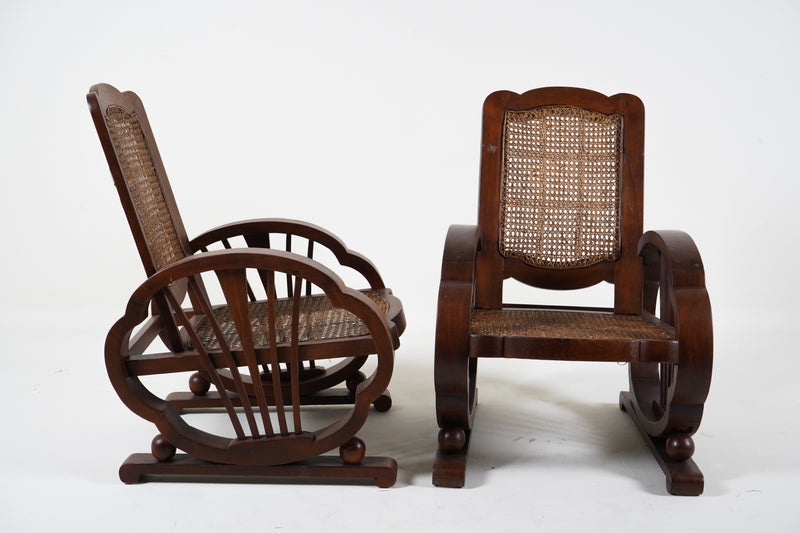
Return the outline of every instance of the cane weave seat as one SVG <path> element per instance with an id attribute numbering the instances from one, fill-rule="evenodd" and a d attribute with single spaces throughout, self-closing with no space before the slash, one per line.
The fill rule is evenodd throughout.
<path id="1" fill-rule="evenodd" d="M 332 306 L 327 296 L 323 294 L 303 297 L 300 302 L 298 339 L 300 342 L 325 340 L 366 335 L 370 332 L 365 324 L 352 313 L 344 309 Z M 266 301 L 258 301 L 247 304 L 253 333 L 253 341 L 257 347 L 269 346 L 269 307 Z M 291 342 L 292 298 L 282 298 L 275 301 L 276 343 L 281 344 Z M 225 339 L 226 345 L 231 349 L 242 349 L 242 344 L 228 306 L 220 306 L 214 309 L 215 319 Z M 220 344 L 209 322 L 204 316 L 196 326 L 198 335 L 205 348 L 213 350 L 220 349 Z M 361 292 L 372 300 L 384 315 L 389 309 L 389 303 L 381 296 L 380 291 L 365 290 Z"/>
<path id="2" fill-rule="evenodd" d="M 650 314 L 634 315 L 625 315 L 610 313 L 516 309 L 488 310 L 477 309 L 473 313 L 470 326 L 470 335 L 499 336 L 519 336 L 561 339 L 622 340 L 675 340 L 675 333 L 673 327 Z"/>

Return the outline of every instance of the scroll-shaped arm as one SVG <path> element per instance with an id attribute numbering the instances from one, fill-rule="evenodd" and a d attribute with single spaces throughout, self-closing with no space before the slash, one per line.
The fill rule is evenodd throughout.
<path id="1" fill-rule="evenodd" d="M 647 310 L 655 312 L 656 294 L 660 291 L 661 318 L 674 326 L 679 343 L 679 361 L 670 391 L 671 401 L 668 426 L 665 431 L 679 430 L 692 432 L 696 430 L 702 415 L 703 404 L 709 391 L 712 368 L 713 352 L 712 322 L 710 300 L 706 289 L 704 267 L 695 243 L 686 233 L 679 231 L 649 231 L 641 237 L 638 247 L 644 266 L 644 302 Z"/>
<path id="2" fill-rule="evenodd" d="M 480 228 L 476 226 L 454 225 L 449 228 L 445 242 L 438 302 L 436 330 L 434 371 L 438 422 L 441 428 L 455 426 L 466 430 L 470 428 L 474 403 L 474 364 L 469 363 L 469 322 L 475 294 L 475 264 L 480 245 Z"/>
<path id="3" fill-rule="evenodd" d="M 210 230 L 196 237 L 189 243 L 192 253 L 199 251 L 205 251 L 209 245 L 218 242 L 224 242 L 232 238 L 242 236 L 251 248 L 270 248 L 268 234 L 274 234 L 295 235 L 307 239 L 311 243 L 318 243 L 330 250 L 342 266 L 353 268 L 363 276 L 373 289 L 385 288 L 383 281 L 374 264 L 364 256 L 347 248 L 343 241 L 335 235 L 321 227 L 308 223 L 296 220 L 272 218 L 263 218 L 229 223 Z M 313 250 L 313 244 L 308 250 Z"/>

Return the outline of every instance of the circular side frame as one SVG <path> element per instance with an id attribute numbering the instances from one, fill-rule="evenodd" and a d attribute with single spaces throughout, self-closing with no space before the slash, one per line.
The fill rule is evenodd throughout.
<path id="1" fill-rule="evenodd" d="M 710 301 L 705 286 L 703 263 L 694 242 L 687 234 L 677 231 L 650 232 L 643 235 L 638 244 L 644 267 L 644 309 L 656 315 L 656 303 L 660 302 L 660 318 L 673 326 L 679 343 L 679 363 L 631 363 L 629 374 L 634 413 L 638 426 L 650 436 L 668 438 L 677 435 L 690 436 L 696 432 L 701 421 L 704 403 L 710 388 L 713 352 L 713 339 Z M 689 444 L 680 447 L 676 454 L 685 455 Z"/>

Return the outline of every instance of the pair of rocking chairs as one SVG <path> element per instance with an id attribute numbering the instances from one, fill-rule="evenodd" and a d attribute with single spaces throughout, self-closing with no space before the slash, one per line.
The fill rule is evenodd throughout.
<path id="1" fill-rule="evenodd" d="M 120 468 L 120 478 L 129 484 L 157 476 L 252 476 L 368 478 L 384 488 L 396 482 L 397 464 L 392 458 L 366 458 L 364 442 L 356 437 L 371 408 L 384 412 L 392 406 L 387 389 L 405 321 L 400 301 L 386 288 L 374 265 L 322 228 L 292 220 L 266 219 L 227 224 L 189 240 L 182 224 L 141 101 L 132 92 L 121 93 L 109 85 L 95 85 L 86 97 L 148 279 L 133 293 L 123 317 L 111 328 L 106 341 L 106 363 L 114 390 L 132 411 L 155 424 L 158 430 L 149 454 L 133 454 Z M 435 342 L 436 415 L 441 429 L 433 474 L 434 485 L 462 487 L 477 395 L 475 386 L 478 357 L 629 362 L 630 390 L 620 394 L 620 405 L 632 417 L 667 476 L 667 489 L 673 494 L 700 494 L 704 479 L 691 458 L 710 380 L 712 344 L 710 308 L 701 260 L 691 239 L 681 232 L 642 232 L 644 109 L 637 97 L 623 94 L 610 97 L 582 89 L 546 88 L 521 94 L 500 91 L 489 96 L 484 106 L 479 225 L 450 227 L 445 243 Z M 512 277 L 534 287 L 571 290 L 606 281 L 616 286 L 613 309 L 503 304 L 503 280 Z M 142 383 L 142 376 L 189 372 L 189 391 L 158 397 Z M 321 247 L 342 266 L 358 270 L 370 288 L 354 291 L 313 256 Z M 184 414 L 195 409 L 217 409 L 227 413 L 228 429 L 213 432 L 193 426 Z M 303 405 L 352 404 L 338 420 L 311 427 Z M 367 377 L 361 371 L 370 354 L 376 356 L 375 370 Z M 320 358 L 339 361 L 328 369 L 317 364 Z M 324 454 L 338 447 L 340 458 Z"/>

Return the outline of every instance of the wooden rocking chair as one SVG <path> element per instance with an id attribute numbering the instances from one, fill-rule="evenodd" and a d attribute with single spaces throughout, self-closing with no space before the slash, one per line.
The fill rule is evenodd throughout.
<path id="1" fill-rule="evenodd" d="M 160 477 L 218 478 L 232 476 L 366 478 L 385 488 L 394 484 L 398 466 L 392 458 L 365 458 L 365 444 L 355 436 L 365 422 L 372 403 L 379 412 L 389 410 L 392 401 L 387 389 L 392 372 L 394 353 L 406 323 L 400 301 L 386 288 L 376 268 L 364 257 L 347 249 L 337 237 L 317 226 L 284 219 L 251 220 L 222 226 L 188 241 L 143 105 L 136 95 L 102 84 L 91 87 L 87 95 L 90 111 L 148 278 L 132 295 L 123 317 L 110 329 L 104 354 L 110 380 L 121 399 L 133 412 L 154 423 L 160 432 L 151 443 L 152 454 L 132 454 L 120 468 L 120 478 L 127 484 Z M 142 376 L 189 372 L 189 392 L 157 396 L 143 384 Z M 342 265 L 362 274 L 370 288 L 359 292 L 350 288 L 332 271 L 314 259 L 314 250 L 324 249 Z M 353 404 L 336 422 L 314 420 L 311 428 L 301 405 Z M 205 430 L 192 425 L 182 411 L 196 408 L 226 412 L 228 423 Z M 378 355 L 373 373 L 368 378 L 360 370 L 372 353 Z M 315 363 L 322 358 L 339 361 L 328 369 Z M 339 446 L 340 458 L 321 455 Z M 307 254 L 292 252 L 300 240 Z M 153 343 L 159 336 L 167 351 Z M 286 250 L 270 248 L 279 241 Z M 176 455 L 176 447 L 188 453 Z"/>
<path id="2" fill-rule="evenodd" d="M 712 364 L 712 330 L 711 311 L 700 256 L 691 237 L 679 231 L 642 232 L 644 109 L 639 98 L 625 93 L 610 97 L 588 90 L 568 88 L 541 88 L 521 94 L 504 91 L 489 95 L 484 105 L 478 226 L 450 226 L 445 243 L 439 297 L 435 346 L 435 382 L 439 443 L 432 479 L 436 486 L 463 487 L 467 453 L 477 396 L 475 389 L 477 357 L 628 362 L 631 389 L 620 394 L 620 407 L 630 415 L 665 473 L 669 493 L 695 496 L 703 491 L 703 476 L 691 458 L 695 446 L 691 437 L 698 429 L 710 384 Z M 614 308 L 576 308 L 502 303 L 503 280 L 511 277 L 531 286 L 558 290 L 583 288 L 605 281 L 614 284 Z"/>

